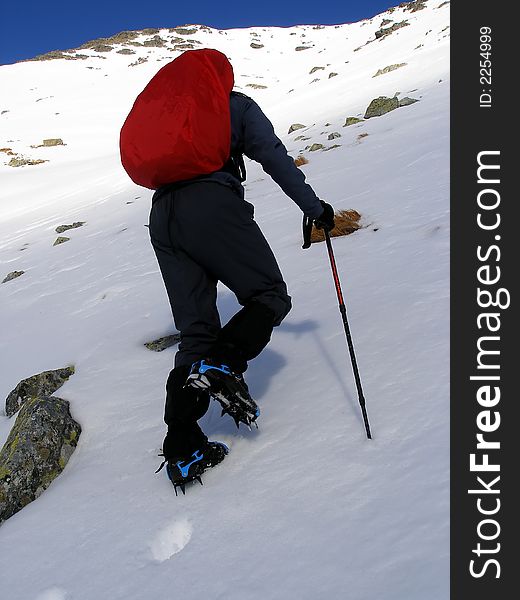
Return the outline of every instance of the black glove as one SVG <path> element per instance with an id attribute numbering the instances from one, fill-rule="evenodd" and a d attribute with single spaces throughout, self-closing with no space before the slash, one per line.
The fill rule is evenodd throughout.
<path id="1" fill-rule="evenodd" d="M 331 231 L 335 226 L 334 217 L 334 210 L 332 206 L 324 201 L 320 200 L 323 207 L 323 211 L 321 215 L 314 220 L 315 227 L 319 229 L 323 229 L 327 231 Z"/>

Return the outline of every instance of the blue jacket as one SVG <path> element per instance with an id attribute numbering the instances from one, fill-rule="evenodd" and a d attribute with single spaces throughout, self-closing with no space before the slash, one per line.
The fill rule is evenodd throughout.
<path id="1" fill-rule="evenodd" d="M 311 218 L 319 217 L 323 211 L 321 203 L 310 185 L 306 183 L 304 174 L 294 163 L 280 139 L 276 136 L 273 126 L 255 101 L 242 93 L 232 92 L 230 99 L 231 125 L 231 156 L 244 154 L 249 158 L 260 163 L 263 169 L 300 208 L 305 215 Z M 195 178 L 189 181 L 214 181 L 231 187 L 244 199 L 244 189 L 238 178 L 226 170 L 222 170 Z M 186 183 L 185 181 L 165 186 L 155 192 L 153 202 L 167 190 Z"/>

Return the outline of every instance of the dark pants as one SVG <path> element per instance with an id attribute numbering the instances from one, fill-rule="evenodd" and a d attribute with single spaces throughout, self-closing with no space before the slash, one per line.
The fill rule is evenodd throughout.
<path id="1" fill-rule="evenodd" d="M 204 357 L 215 356 L 228 362 L 232 368 L 244 372 L 248 361 L 258 355 L 269 341 L 274 326 L 279 325 L 291 308 L 290 297 L 273 253 L 253 217 L 253 206 L 241 198 L 230 188 L 217 182 L 193 182 L 156 196 L 150 214 L 150 235 L 168 295 L 175 324 L 181 335 L 181 339 L 175 361 L 175 368 L 185 367 Z M 218 280 L 230 289 L 243 308 L 222 328 L 216 302 Z M 186 403 L 178 390 L 172 389 L 167 392 L 166 423 L 177 418 L 177 412 L 185 413 L 181 405 Z"/>

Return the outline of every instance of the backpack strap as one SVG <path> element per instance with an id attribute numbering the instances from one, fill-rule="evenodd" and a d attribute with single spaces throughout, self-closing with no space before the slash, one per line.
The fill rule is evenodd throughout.
<path id="1" fill-rule="evenodd" d="M 242 152 L 232 156 L 231 156 L 222 168 L 221 170 L 229 173 L 235 177 L 241 182 L 244 182 L 246 179 L 246 170 Z"/>

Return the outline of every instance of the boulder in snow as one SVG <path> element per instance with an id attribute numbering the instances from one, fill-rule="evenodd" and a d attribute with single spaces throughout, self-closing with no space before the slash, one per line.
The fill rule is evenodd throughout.
<path id="1" fill-rule="evenodd" d="M 160 352 L 176 344 L 180 341 L 180 334 L 176 333 L 176 334 L 165 336 L 149 342 L 147 342 L 144 344 L 148 349 L 153 351 Z"/>
<path id="2" fill-rule="evenodd" d="M 407 106 L 410 105 L 419 101 L 420 100 L 409 97 L 405 97 L 400 100 L 399 101 L 399 107 Z"/>
<path id="3" fill-rule="evenodd" d="M 397 63 L 385 67 L 382 69 L 378 69 L 378 70 L 373 76 L 373 78 L 387 73 L 400 68 L 404 66 L 408 63 Z"/>
<path id="4" fill-rule="evenodd" d="M 344 125 L 342 126 L 345 127 L 350 126 L 364 121 L 363 120 L 356 117 L 347 117 Z"/>
<path id="5" fill-rule="evenodd" d="M 0 451 L 0 524 L 38 497 L 64 469 L 77 444 L 81 431 L 79 424 L 71 417 L 68 402 L 58 397 L 34 397 L 27 401 L 20 410 L 12 430 L 4 446 Z"/>
<path id="6" fill-rule="evenodd" d="M 24 271 L 12 271 L 3 279 L 2 283 L 5 283 L 19 277 L 24 274 Z"/>
<path id="7" fill-rule="evenodd" d="M 56 227 L 55 231 L 59 234 L 63 233 L 68 230 L 78 228 L 84 225 L 87 222 L 75 222 L 71 224 L 66 224 Z"/>
<path id="8" fill-rule="evenodd" d="M 64 243 L 70 240 L 70 238 L 62 236 L 59 236 L 55 241 L 53 245 L 54 246 L 56 246 Z"/>
<path id="9" fill-rule="evenodd" d="M 288 131 L 288 135 L 289 134 L 299 129 L 305 128 L 306 126 L 300 123 L 295 123 L 291 125 Z"/>
<path id="10" fill-rule="evenodd" d="M 67 367 L 43 372 L 32 376 L 21 381 L 10 393 L 6 399 L 6 406 L 5 411 L 7 416 L 10 417 L 16 413 L 28 400 L 40 397 L 46 397 L 51 395 L 65 383 L 76 370 L 72 365 Z"/>
<path id="11" fill-rule="evenodd" d="M 374 117 L 380 116 L 398 108 L 399 108 L 399 101 L 397 97 L 388 98 L 390 97 L 381 96 L 375 99 L 373 99 L 367 108 L 365 113 L 364 118 L 367 119 Z"/>

